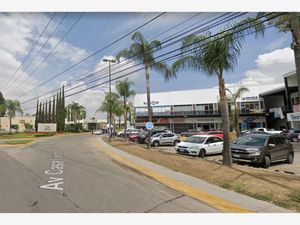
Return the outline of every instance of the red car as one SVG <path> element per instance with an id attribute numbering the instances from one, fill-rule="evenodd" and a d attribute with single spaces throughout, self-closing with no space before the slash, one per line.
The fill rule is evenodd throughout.
<path id="1" fill-rule="evenodd" d="M 212 130 L 205 133 L 208 135 L 213 135 L 223 139 L 224 137 L 224 133 L 222 131 L 216 130 Z"/>
<path id="2" fill-rule="evenodd" d="M 134 141 L 132 142 L 137 142 L 138 140 L 137 134 L 138 135 L 137 133 L 133 133 L 129 135 L 129 140 Z"/>

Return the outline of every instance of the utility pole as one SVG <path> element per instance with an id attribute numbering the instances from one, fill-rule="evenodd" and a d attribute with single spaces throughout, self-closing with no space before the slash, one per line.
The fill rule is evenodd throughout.
<path id="1" fill-rule="evenodd" d="M 108 62 L 109 66 L 109 142 L 111 142 L 112 134 L 111 124 L 112 122 L 112 110 L 111 93 L 111 63 L 115 63 L 117 61 L 114 59 L 103 59 L 103 62 Z"/>

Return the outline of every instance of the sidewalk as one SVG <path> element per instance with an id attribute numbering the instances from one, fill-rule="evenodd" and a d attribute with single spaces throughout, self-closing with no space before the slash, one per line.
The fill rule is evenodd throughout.
<path id="1" fill-rule="evenodd" d="M 247 196 L 213 185 L 194 177 L 171 170 L 167 168 L 134 156 L 113 147 L 104 142 L 102 139 L 96 139 L 97 147 L 118 162 L 135 169 L 147 176 L 149 176 L 154 179 L 188 195 L 208 204 L 218 209 L 222 212 L 249 212 L 272 213 L 291 213 L 292 211 L 285 209 L 263 201 L 257 200 Z"/>

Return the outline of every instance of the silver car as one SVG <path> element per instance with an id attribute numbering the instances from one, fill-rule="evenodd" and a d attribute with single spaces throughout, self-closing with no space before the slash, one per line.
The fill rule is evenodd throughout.
<path id="1" fill-rule="evenodd" d="M 172 133 L 157 133 L 151 137 L 151 145 L 155 146 L 156 147 L 160 145 L 171 145 L 176 146 L 180 141 L 179 137 L 176 134 Z"/>

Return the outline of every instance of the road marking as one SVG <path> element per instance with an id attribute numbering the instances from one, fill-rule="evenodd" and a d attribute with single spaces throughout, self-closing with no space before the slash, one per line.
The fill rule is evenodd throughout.
<path id="1" fill-rule="evenodd" d="M 63 178 L 61 177 L 54 177 L 57 176 L 62 176 L 64 167 L 63 156 L 56 153 L 53 153 L 53 154 L 49 161 L 50 161 L 50 169 L 45 171 L 44 170 L 44 174 L 51 175 L 48 180 L 48 184 L 39 186 L 41 189 L 45 189 L 54 190 L 63 191 Z"/>
<path id="2" fill-rule="evenodd" d="M 94 142 L 97 147 L 101 147 L 100 150 L 118 162 L 135 169 L 152 178 L 162 183 L 191 197 L 201 201 L 223 212 L 236 213 L 254 213 L 254 211 L 249 209 L 244 208 L 236 204 L 205 192 L 197 188 L 193 187 L 171 178 L 160 174 L 131 161 L 122 157 L 110 150 L 106 147 L 96 142 Z"/>

